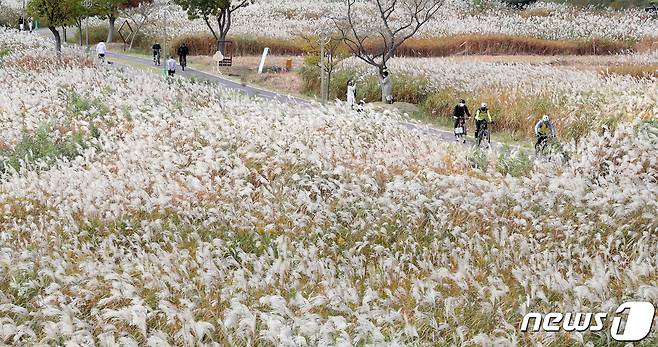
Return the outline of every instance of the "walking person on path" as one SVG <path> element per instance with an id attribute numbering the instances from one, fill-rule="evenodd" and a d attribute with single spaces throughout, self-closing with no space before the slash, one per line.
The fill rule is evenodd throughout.
<path id="1" fill-rule="evenodd" d="M 182 71 L 184 71 L 187 64 L 186 58 L 189 53 L 189 49 L 186 44 L 187 43 L 183 43 L 177 50 L 177 53 L 179 57 L 179 62 L 182 69 Z"/>
<path id="2" fill-rule="evenodd" d="M 106 62 L 106 56 L 107 50 L 105 42 L 101 40 L 96 46 L 96 52 L 99 60 L 104 63 Z"/>
<path id="3" fill-rule="evenodd" d="M 168 75 L 169 77 L 173 77 L 175 75 L 176 69 L 177 66 L 176 61 L 173 57 L 174 56 L 170 56 L 168 60 L 166 62 L 166 66 L 168 71 Z"/>
<path id="4" fill-rule="evenodd" d="M 161 50 L 162 48 L 158 41 L 152 46 L 153 54 L 153 60 L 155 65 L 160 66 L 161 62 Z"/>

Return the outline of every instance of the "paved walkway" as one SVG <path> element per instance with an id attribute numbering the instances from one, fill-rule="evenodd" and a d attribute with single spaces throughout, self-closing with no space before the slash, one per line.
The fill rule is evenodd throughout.
<path id="1" fill-rule="evenodd" d="M 208 73 L 187 67 L 185 71 L 181 71 L 180 66 L 176 74 L 178 75 L 191 78 L 197 78 L 219 84 L 226 88 L 237 90 L 250 96 L 259 97 L 268 100 L 286 103 L 299 104 L 319 107 L 319 103 L 307 100 L 246 85 L 224 78 L 218 75 Z M 436 136 L 447 142 L 456 142 L 453 132 L 435 128 L 425 124 L 406 122 L 400 122 L 403 127 L 421 132 L 425 134 Z M 146 66 L 153 66 L 153 61 L 147 58 L 113 52 L 108 52 L 108 59 L 110 62 L 114 58 L 129 62 L 133 64 L 138 64 Z M 52 35 L 47 28 L 42 28 L 35 31 L 52 39 Z M 474 141 L 472 137 L 467 138 L 467 145 L 475 145 Z M 500 144 L 492 142 L 493 148 L 501 147 Z"/>
<path id="2" fill-rule="evenodd" d="M 269 100 L 274 100 L 282 102 L 288 102 L 298 104 L 306 104 L 310 105 L 313 102 L 299 98 L 279 93 L 277 93 L 246 85 L 227 79 L 217 75 L 201 71 L 188 67 L 183 72 L 178 65 L 176 75 L 210 81 L 220 84 L 224 87 L 240 91 L 250 96 L 258 97 Z M 153 61 L 147 58 L 113 52 L 108 52 L 108 57 L 109 61 L 115 58 L 135 64 L 150 66 L 154 66 Z M 162 64 L 159 68 L 163 68 Z"/>
<path id="3" fill-rule="evenodd" d="M 192 78 L 196 78 L 216 83 L 228 88 L 240 91 L 250 96 L 260 97 L 264 99 L 286 103 L 300 104 L 309 106 L 314 105 L 319 106 L 319 103 L 283 94 L 265 90 L 251 86 L 245 85 L 222 77 L 218 75 L 209 73 L 186 67 L 186 71 L 181 71 L 180 65 L 177 70 L 176 75 Z M 454 134 L 451 132 L 438 129 L 425 125 L 408 122 L 400 122 L 406 128 L 437 136 L 446 141 L 455 141 Z M 112 57 L 135 64 L 147 66 L 154 66 L 152 60 L 147 58 L 113 52 L 108 52 L 108 58 L 111 62 Z"/>

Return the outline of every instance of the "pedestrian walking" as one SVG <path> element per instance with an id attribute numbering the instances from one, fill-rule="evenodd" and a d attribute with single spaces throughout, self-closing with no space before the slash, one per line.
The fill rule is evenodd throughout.
<path id="1" fill-rule="evenodd" d="M 166 62 L 166 66 L 168 71 L 168 75 L 169 77 L 173 77 L 175 75 L 177 66 L 176 61 L 173 56 L 170 56 L 168 60 Z"/>
<path id="2" fill-rule="evenodd" d="M 220 65 L 223 61 L 224 60 L 224 56 L 221 51 L 218 50 L 213 56 L 214 66 L 214 71 L 217 73 L 221 73 L 219 69 Z"/>
<path id="3" fill-rule="evenodd" d="M 179 63 L 181 67 L 182 71 L 184 71 L 187 64 L 187 56 L 189 53 L 189 49 L 186 44 L 187 43 L 183 43 L 177 50 L 177 53 L 179 57 Z"/>
<path id="4" fill-rule="evenodd" d="M 152 47 L 153 53 L 153 60 L 155 65 L 160 66 L 161 62 L 161 50 L 162 48 L 160 44 L 156 41 Z"/>
<path id="5" fill-rule="evenodd" d="M 105 42 L 102 39 L 96 46 L 96 51 L 99 61 L 103 62 L 104 64 L 106 61 L 106 56 L 107 50 Z"/>

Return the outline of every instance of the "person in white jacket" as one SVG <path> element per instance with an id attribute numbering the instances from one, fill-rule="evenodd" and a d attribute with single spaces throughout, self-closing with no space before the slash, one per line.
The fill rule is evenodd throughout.
<path id="1" fill-rule="evenodd" d="M 176 65 L 177 67 L 176 60 L 172 57 L 174 56 L 170 56 L 168 60 L 166 61 L 166 65 L 168 72 L 168 76 L 169 76 L 173 77 L 176 71 Z"/>
<path id="2" fill-rule="evenodd" d="M 347 104 L 351 107 L 353 108 L 355 104 L 356 88 L 355 82 L 351 79 L 348 81 L 347 88 Z"/>
<path id="3" fill-rule="evenodd" d="M 105 62 L 106 50 L 106 45 L 104 41 L 100 41 L 96 46 L 96 52 L 100 61 Z"/>

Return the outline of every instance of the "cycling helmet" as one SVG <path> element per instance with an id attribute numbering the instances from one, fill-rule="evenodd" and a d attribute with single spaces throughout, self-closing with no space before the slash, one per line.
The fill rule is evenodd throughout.
<path id="1" fill-rule="evenodd" d="M 488 107 L 487 103 L 482 103 L 481 105 L 481 109 L 482 107 L 483 109 L 488 108 Z"/>
<path id="2" fill-rule="evenodd" d="M 549 120 L 549 116 L 547 115 L 543 115 L 542 120 L 544 122 L 548 122 Z"/>

